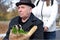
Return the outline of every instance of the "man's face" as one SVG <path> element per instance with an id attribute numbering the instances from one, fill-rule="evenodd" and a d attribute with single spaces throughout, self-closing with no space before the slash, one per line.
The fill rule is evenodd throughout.
<path id="1" fill-rule="evenodd" d="M 19 15 L 21 18 L 28 17 L 30 15 L 32 8 L 30 6 L 26 5 L 19 5 L 18 7 L 18 11 Z"/>

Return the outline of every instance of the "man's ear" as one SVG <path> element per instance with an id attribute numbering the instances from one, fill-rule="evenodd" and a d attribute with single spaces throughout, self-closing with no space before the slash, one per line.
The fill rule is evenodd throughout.
<path id="1" fill-rule="evenodd" d="M 32 7 L 30 7 L 30 12 L 32 12 Z"/>

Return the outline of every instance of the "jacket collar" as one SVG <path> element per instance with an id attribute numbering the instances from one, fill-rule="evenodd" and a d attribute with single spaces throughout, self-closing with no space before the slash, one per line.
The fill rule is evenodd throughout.
<path id="1" fill-rule="evenodd" d="M 25 30 L 32 25 L 35 25 L 33 23 L 37 20 L 35 16 L 31 13 L 30 17 L 26 23 L 21 27 Z"/>

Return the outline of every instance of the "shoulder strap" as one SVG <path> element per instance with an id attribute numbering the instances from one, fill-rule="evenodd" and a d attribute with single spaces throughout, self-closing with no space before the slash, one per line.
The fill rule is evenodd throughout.
<path id="1" fill-rule="evenodd" d="M 38 0 L 36 4 L 36 6 L 37 6 L 40 0 Z"/>
<path id="2" fill-rule="evenodd" d="M 54 0 L 51 0 L 51 7 L 53 4 Z"/>
<path id="3" fill-rule="evenodd" d="M 43 21 L 43 17 L 42 10 L 43 12 L 44 1 L 43 2 L 41 10 L 41 18 Z"/>

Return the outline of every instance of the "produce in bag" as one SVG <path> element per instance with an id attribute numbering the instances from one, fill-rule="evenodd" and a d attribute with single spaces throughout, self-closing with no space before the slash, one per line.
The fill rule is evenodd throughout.
<path id="1" fill-rule="evenodd" d="M 10 35 L 9 39 L 12 40 L 29 40 L 29 37 L 37 30 L 37 26 L 33 26 L 29 32 L 24 31 L 21 27 L 20 30 L 16 24 L 12 29 Z"/>

